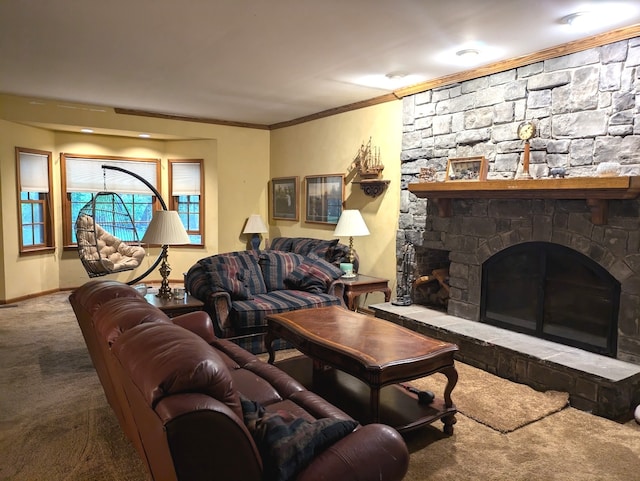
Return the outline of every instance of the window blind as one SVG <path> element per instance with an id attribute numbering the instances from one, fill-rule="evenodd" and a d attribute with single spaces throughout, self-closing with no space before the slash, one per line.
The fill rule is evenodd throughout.
<path id="1" fill-rule="evenodd" d="M 121 193 L 148 195 L 152 193 L 147 186 L 139 180 L 132 176 L 122 172 L 106 169 L 102 169 L 102 165 L 116 166 L 132 172 L 142 177 L 157 189 L 157 161 L 137 161 L 94 159 L 66 157 L 66 172 L 67 192 L 96 192 L 105 191 Z"/>
<path id="2" fill-rule="evenodd" d="M 21 192 L 30 192 L 49 193 L 48 155 L 29 153 L 20 151 L 19 156 L 20 173 L 19 171 L 20 185 Z"/>
<path id="3" fill-rule="evenodd" d="M 187 195 L 201 195 L 200 188 L 201 184 L 200 175 L 200 163 L 179 162 L 175 162 L 171 164 L 172 166 L 172 196 Z"/>

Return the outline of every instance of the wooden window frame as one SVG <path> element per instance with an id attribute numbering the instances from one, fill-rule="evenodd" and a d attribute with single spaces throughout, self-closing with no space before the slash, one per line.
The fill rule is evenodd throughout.
<path id="1" fill-rule="evenodd" d="M 72 232 L 75 230 L 72 220 L 70 192 L 67 191 L 67 171 L 67 159 L 75 158 L 80 159 L 95 160 L 96 162 L 113 160 L 114 161 L 139 162 L 151 162 L 155 163 L 157 185 L 154 186 L 158 192 L 161 192 L 161 166 L 160 159 L 150 158 L 143 158 L 112 156 L 102 156 L 78 154 L 60 153 L 62 197 L 63 235 L 63 244 L 65 249 L 72 248 L 77 248 L 77 244 L 73 240 Z M 152 196 L 152 202 L 153 212 L 161 208 L 160 202 L 155 194 L 149 189 L 149 195 Z M 107 191 L 109 186 L 107 185 Z"/>
<path id="2" fill-rule="evenodd" d="M 52 204 L 53 191 L 52 168 L 52 152 L 48 151 L 15 146 L 17 204 L 18 216 L 19 254 L 24 255 L 51 252 L 55 251 L 54 218 L 54 210 Z M 47 164 L 48 192 L 44 192 L 40 193 L 41 199 L 24 201 L 21 196 L 21 180 L 20 157 L 20 153 L 24 153 L 47 156 Z M 42 206 L 42 213 L 44 237 L 44 244 L 24 246 L 22 215 L 22 207 L 24 203 L 32 204 L 38 204 Z"/>
<path id="3" fill-rule="evenodd" d="M 173 166 L 180 163 L 184 163 L 199 164 L 200 171 L 199 204 L 199 230 L 189 230 L 186 225 L 185 228 L 189 236 L 196 235 L 200 236 L 201 242 L 199 243 L 191 243 L 182 247 L 204 247 L 205 243 L 205 218 L 204 211 L 205 207 L 204 198 L 204 159 L 168 159 L 168 164 L 169 196 L 169 209 L 177 211 L 179 206 L 178 197 L 173 195 L 173 183 L 174 179 L 173 170 Z"/>

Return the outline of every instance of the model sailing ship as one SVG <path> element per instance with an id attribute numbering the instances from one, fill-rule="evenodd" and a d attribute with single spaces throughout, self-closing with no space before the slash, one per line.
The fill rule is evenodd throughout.
<path id="1" fill-rule="evenodd" d="M 375 179 L 379 178 L 384 166 L 380 161 L 380 149 L 372 147 L 370 138 L 367 144 L 362 144 L 354 160 L 355 165 L 359 172 L 361 179 Z"/>

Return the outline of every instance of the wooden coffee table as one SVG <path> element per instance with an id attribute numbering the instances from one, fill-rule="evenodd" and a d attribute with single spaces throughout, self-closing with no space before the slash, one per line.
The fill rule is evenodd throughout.
<path id="1" fill-rule="evenodd" d="M 400 431 L 410 430 L 439 419 L 443 420 L 445 433 L 452 435 L 456 409 L 450 396 L 459 377 L 454 366 L 454 353 L 459 349 L 456 345 L 427 337 L 388 321 L 364 315 L 336 306 L 320 308 L 305 309 L 267 316 L 268 326 L 265 341 L 269 356 L 269 363 L 274 363 L 276 357 L 271 343 L 277 339 L 285 339 L 308 357 L 279 362 L 278 366 L 350 414 L 361 422 L 382 422 L 393 426 Z M 397 384 L 434 374 L 441 373 L 446 376 L 447 382 L 442 398 L 438 397 L 428 405 L 418 403 L 416 396 Z M 314 367 L 305 368 L 304 362 Z M 362 385 L 369 390 L 363 393 Z"/>

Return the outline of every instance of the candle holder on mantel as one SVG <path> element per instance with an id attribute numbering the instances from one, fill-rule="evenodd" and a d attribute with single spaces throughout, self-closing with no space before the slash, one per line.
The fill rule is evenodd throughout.
<path id="1" fill-rule="evenodd" d="M 353 163 L 359 172 L 360 181 L 354 181 L 354 183 L 359 184 L 365 195 L 376 197 L 382 194 L 390 182 L 389 180 L 381 180 L 381 176 L 384 166 L 380 161 L 380 151 L 379 147 L 371 147 L 371 137 L 366 145 L 363 143 L 355 157 Z"/>

